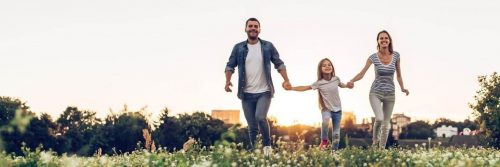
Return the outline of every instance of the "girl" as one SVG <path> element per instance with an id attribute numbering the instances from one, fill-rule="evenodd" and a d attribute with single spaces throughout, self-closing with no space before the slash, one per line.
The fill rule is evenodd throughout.
<path id="1" fill-rule="evenodd" d="M 409 91 L 404 86 L 401 71 L 400 57 L 399 53 L 393 50 L 392 39 L 387 31 L 383 30 L 377 34 L 377 52 L 373 54 L 368 58 L 364 67 L 356 76 L 347 83 L 349 87 L 353 87 L 355 82 L 362 79 L 369 67 L 374 63 L 375 71 L 375 79 L 371 87 L 369 95 L 370 103 L 376 118 L 373 127 L 373 146 L 382 148 L 386 148 L 387 139 L 389 134 L 391 117 L 395 101 L 395 96 L 394 73 L 396 73 L 397 79 L 402 92 L 408 95 Z"/>
<path id="2" fill-rule="evenodd" d="M 318 80 L 312 84 L 308 86 L 304 86 L 288 87 L 287 91 L 288 90 L 301 91 L 313 90 L 318 89 L 319 106 L 322 116 L 321 138 L 322 140 L 320 146 L 321 149 L 325 149 L 329 145 L 328 134 L 328 126 L 331 118 L 332 124 L 332 130 L 333 136 L 332 149 L 337 150 L 339 145 L 340 135 L 340 124 L 342 112 L 340 99 L 339 94 L 338 87 L 345 88 L 348 86 L 341 82 L 339 78 L 335 75 L 335 71 L 331 61 L 327 58 L 323 58 L 319 63 L 317 72 Z"/>

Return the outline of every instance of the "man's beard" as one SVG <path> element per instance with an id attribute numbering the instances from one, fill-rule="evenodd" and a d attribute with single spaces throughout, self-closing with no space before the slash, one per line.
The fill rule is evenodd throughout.
<path id="1" fill-rule="evenodd" d="M 247 32 L 248 39 L 252 40 L 256 40 L 258 37 L 258 33 L 255 31 L 251 31 Z M 257 35 L 255 36 L 251 36 L 250 33 L 253 32 L 257 33 Z"/>
<path id="2" fill-rule="evenodd" d="M 255 40 L 259 37 L 256 36 L 252 36 L 248 35 L 248 39 L 253 40 Z"/>

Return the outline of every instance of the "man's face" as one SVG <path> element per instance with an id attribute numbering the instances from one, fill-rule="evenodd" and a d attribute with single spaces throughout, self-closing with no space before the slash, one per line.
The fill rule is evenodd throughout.
<path id="1" fill-rule="evenodd" d="M 249 39 L 253 40 L 257 39 L 260 32 L 260 26 L 258 22 L 256 21 L 248 21 L 248 22 L 246 26 L 245 30 Z"/>

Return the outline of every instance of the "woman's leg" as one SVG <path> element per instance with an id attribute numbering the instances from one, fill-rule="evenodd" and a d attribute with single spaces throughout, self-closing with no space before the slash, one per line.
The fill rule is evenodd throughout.
<path id="1" fill-rule="evenodd" d="M 394 93 L 387 93 L 382 100 L 383 106 L 382 106 L 384 117 L 381 128 L 381 137 L 379 145 L 381 148 L 385 148 L 386 146 L 387 141 L 389 133 L 391 127 L 390 120 L 391 122 L 392 113 L 395 102 L 395 97 Z"/>
<path id="2" fill-rule="evenodd" d="M 381 127 L 384 115 L 383 110 L 382 112 L 382 107 L 381 102 L 382 104 L 381 97 L 382 96 L 380 93 L 374 92 L 370 92 L 369 98 L 372 109 L 375 115 L 375 120 L 373 124 L 373 130 L 372 145 L 375 146 L 379 145 Z"/>

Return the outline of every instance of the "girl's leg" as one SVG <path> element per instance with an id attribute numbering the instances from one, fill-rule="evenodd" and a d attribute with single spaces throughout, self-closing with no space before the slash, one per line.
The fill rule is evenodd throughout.
<path id="1" fill-rule="evenodd" d="M 340 139 L 340 122 L 341 124 L 342 111 L 338 111 L 340 112 L 332 112 L 332 132 L 333 136 L 332 149 L 334 150 L 338 150 Z"/>
<path id="2" fill-rule="evenodd" d="M 321 112 L 322 116 L 322 120 L 321 133 L 321 140 L 328 140 L 329 120 L 330 122 L 331 114 L 328 110 L 328 112 Z"/>
<path id="3" fill-rule="evenodd" d="M 380 138 L 381 125 L 383 120 L 384 114 L 382 110 L 382 106 L 381 103 L 382 103 L 381 99 L 382 95 L 380 93 L 376 92 L 370 92 L 369 98 L 372 109 L 375 115 L 375 120 L 373 124 L 373 131 L 372 144 L 373 146 L 377 146 L 379 144 Z"/>
<path id="4" fill-rule="evenodd" d="M 319 144 L 320 149 L 325 149 L 327 148 L 329 144 L 328 135 L 329 125 L 329 121 L 331 117 L 331 113 L 329 112 L 322 112 L 322 118 L 321 135 L 321 141 L 320 146 Z"/>
<path id="5" fill-rule="evenodd" d="M 381 148 L 385 148 L 386 146 L 387 141 L 390 129 L 391 124 L 390 123 L 393 109 L 395 102 L 395 95 L 392 93 L 388 93 L 390 94 L 386 94 L 383 99 L 383 105 L 384 119 L 382 123 L 381 130 L 381 137 L 379 145 Z"/>

